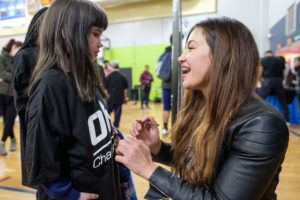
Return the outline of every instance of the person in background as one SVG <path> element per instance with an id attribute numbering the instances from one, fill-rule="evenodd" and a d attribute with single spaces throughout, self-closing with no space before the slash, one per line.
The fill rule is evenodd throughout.
<path id="1" fill-rule="evenodd" d="M 113 123 L 114 127 L 118 128 L 120 123 L 122 111 L 122 104 L 128 101 L 128 82 L 126 78 L 119 72 L 119 62 L 117 61 L 113 61 L 108 68 L 110 72 L 110 74 L 106 77 L 105 84 L 108 96 L 107 104 L 108 108 L 108 113 L 111 114 L 114 110 L 114 121 Z"/>
<path id="2" fill-rule="evenodd" d="M 283 83 L 283 87 L 286 88 L 290 86 L 287 86 L 291 84 L 286 82 L 288 82 L 291 80 L 286 80 L 290 78 L 289 76 L 291 76 L 292 71 L 290 66 L 289 65 L 286 61 L 285 57 L 283 56 L 278 56 L 276 57 L 282 61 L 280 62 L 283 62 L 285 66 L 285 68 L 283 72 L 283 78 L 284 76 Z"/>
<path id="3" fill-rule="evenodd" d="M 281 56 L 278 56 L 279 59 L 285 64 L 284 77 L 283 84 L 286 101 L 288 105 L 291 105 L 296 95 L 296 91 L 295 84 L 296 76 L 293 72 L 291 68 L 287 62 L 286 61 L 285 57 Z M 291 116 L 289 116 L 289 118 L 293 117 Z M 290 121 L 293 120 L 291 119 L 290 119 Z M 293 113 L 292 111 L 291 115 Z M 289 111 L 290 113 L 290 110 Z"/>
<path id="4" fill-rule="evenodd" d="M 13 92 L 15 107 L 19 117 L 20 129 L 20 137 L 21 151 L 20 149 L 21 156 L 22 178 L 22 184 L 27 186 L 27 172 L 25 168 L 26 156 L 25 154 L 27 129 L 25 119 L 26 108 L 28 100 L 28 90 L 30 77 L 36 63 L 38 51 L 38 38 L 39 30 L 44 14 L 48 7 L 44 7 L 37 12 L 33 17 L 28 28 L 23 45 L 16 55 L 15 57 L 13 71 L 12 84 Z"/>
<path id="5" fill-rule="evenodd" d="M 168 123 L 170 118 L 171 106 L 171 92 L 172 82 L 171 84 L 172 78 L 172 73 L 170 73 L 168 78 L 162 79 L 162 88 L 163 112 L 163 128 L 161 132 L 162 136 L 167 136 L 168 134 Z M 171 45 L 167 47 L 166 47 L 164 52 L 160 56 L 159 60 L 162 60 L 166 61 L 161 63 L 162 66 L 161 67 L 169 68 L 169 71 L 172 72 L 172 61 L 171 63 L 172 55 L 172 47 Z M 170 37 L 170 42 L 172 45 L 172 34 Z M 165 58 L 165 59 L 162 58 L 166 57 Z"/>
<path id="6" fill-rule="evenodd" d="M 103 62 L 104 66 L 104 74 L 106 78 L 110 73 L 111 73 L 109 69 L 110 63 L 108 60 L 104 60 Z"/>
<path id="7" fill-rule="evenodd" d="M 145 198 L 150 199 L 157 199 L 170 198 L 176 200 L 191 200 L 195 199 L 208 200 L 226 199 L 245 200 L 278 199 L 275 192 L 288 144 L 289 133 L 288 128 L 283 117 L 254 93 L 257 80 L 259 61 L 258 50 L 254 39 L 249 29 L 239 21 L 228 18 L 216 18 L 203 21 L 193 26 L 188 35 L 184 52 L 178 59 L 183 73 L 184 99 L 177 119 L 171 130 L 172 144 L 165 143 L 160 140 L 157 124 L 153 117 L 147 117 L 138 122 L 134 123 L 131 132 L 133 137 L 129 136 L 118 143 L 116 161 L 121 162 L 139 176 L 149 181 L 151 186 Z M 171 166 L 171 172 L 155 164 L 152 159 Z"/>
<path id="8" fill-rule="evenodd" d="M 270 50 L 265 52 L 265 57 L 261 59 L 261 64 L 263 69 L 262 76 L 261 88 L 258 90 L 258 94 L 264 99 L 265 99 L 270 95 L 275 95 L 278 99 L 282 107 L 284 116 L 287 122 L 289 121 L 289 112 L 283 85 L 284 76 L 284 72 L 286 68 L 285 65 L 284 61 L 274 56 L 272 51 Z"/>
<path id="9" fill-rule="evenodd" d="M 48 199 L 55 200 L 82 200 L 99 199 L 122 200 L 119 174 L 117 162 L 113 160 L 115 140 L 108 113 L 104 105 L 105 92 L 101 85 L 101 78 L 96 63 L 101 43 L 100 37 L 106 29 L 108 24 L 107 15 L 101 7 L 90 1 L 82 0 L 55 0 L 46 12 L 41 27 L 39 35 L 39 54 L 36 66 L 32 74 L 29 89 L 29 96 L 26 116 L 27 122 L 26 153 L 26 167 L 28 174 L 28 184 L 32 187 L 43 187 Z"/>
<path id="10" fill-rule="evenodd" d="M 149 104 L 149 96 L 151 88 L 151 84 L 153 81 L 153 77 L 151 73 L 149 71 L 149 65 L 146 65 L 145 68 L 144 72 L 142 73 L 140 77 L 141 87 L 141 108 L 144 109 L 144 104 L 147 109 L 150 109 Z"/>
<path id="11" fill-rule="evenodd" d="M 7 150 L 5 148 L 5 142 L 9 136 L 11 140 L 10 151 L 16 151 L 17 147 L 16 139 L 14 133 L 13 129 L 14 123 L 16 116 L 16 112 L 13 98 L 11 92 L 11 84 L 13 65 L 13 61 L 14 57 L 22 45 L 22 42 L 16 41 L 12 38 L 2 50 L 0 57 L 0 106 L 1 112 L 3 116 L 3 120 L 4 124 L 2 136 L 0 143 L 0 155 L 3 156 L 7 154 Z"/>
<path id="12" fill-rule="evenodd" d="M 297 87 L 297 93 L 298 103 L 298 107 L 300 111 L 300 55 L 298 58 L 297 56 L 294 60 L 294 67 L 296 72 L 297 78 L 297 84 L 298 82 L 296 89 Z"/>

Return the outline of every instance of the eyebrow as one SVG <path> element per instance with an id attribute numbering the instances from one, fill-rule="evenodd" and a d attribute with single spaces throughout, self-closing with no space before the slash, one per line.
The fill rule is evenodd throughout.
<path id="1" fill-rule="evenodd" d="M 188 46 L 189 45 L 194 42 L 194 43 L 198 43 L 194 40 L 189 40 L 186 45 Z"/>
<path id="2" fill-rule="evenodd" d="M 95 29 L 93 30 L 95 31 L 102 32 L 102 29 L 97 29 L 99 28 Z"/>
<path id="3" fill-rule="evenodd" d="M 93 30 L 96 31 L 103 32 L 103 29 L 98 27 L 93 27 Z"/>

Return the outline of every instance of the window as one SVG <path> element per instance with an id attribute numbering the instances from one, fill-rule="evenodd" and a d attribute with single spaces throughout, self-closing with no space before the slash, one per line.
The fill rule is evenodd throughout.
<path id="1" fill-rule="evenodd" d="M 286 35 L 288 35 L 292 33 L 296 30 L 296 23 L 297 7 L 295 2 L 294 4 L 293 4 L 288 8 L 286 18 Z"/>

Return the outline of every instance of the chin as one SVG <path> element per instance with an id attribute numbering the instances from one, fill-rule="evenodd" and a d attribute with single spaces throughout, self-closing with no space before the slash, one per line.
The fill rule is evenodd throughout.
<path id="1" fill-rule="evenodd" d="M 183 82 L 182 86 L 184 89 L 188 89 L 189 90 L 194 88 L 190 87 L 192 86 L 188 84 Z"/>

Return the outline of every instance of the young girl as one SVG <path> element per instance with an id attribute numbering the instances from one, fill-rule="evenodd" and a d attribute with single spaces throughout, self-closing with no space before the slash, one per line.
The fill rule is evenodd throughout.
<path id="1" fill-rule="evenodd" d="M 79 200 L 90 199 L 104 199 L 117 200 L 121 199 L 118 169 L 114 158 L 114 138 L 108 114 L 104 106 L 103 99 L 104 91 L 100 84 L 100 78 L 95 61 L 101 45 L 100 36 L 107 27 L 107 17 L 104 11 L 92 2 L 84 0 L 55 0 L 47 12 L 42 24 L 39 41 L 40 49 L 37 64 L 32 76 L 27 110 L 28 130 L 26 145 L 28 180 L 29 185 L 43 188 L 49 199 Z"/>
<path id="2" fill-rule="evenodd" d="M 152 187 L 146 197 L 148 199 L 159 199 L 165 197 L 169 197 L 175 200 L 186 200 L 199 199 L 203 200 L 222 199 L 247 200 L 276 199 L 275 191 L 288 143 L 288 129 L 282 116 L 260 99 L 253 92 L 256 86 L 259 57 L 254 38 L 248 29 L 238 21 L 226 18 L 205 20 L 195 25 L 190 31 L 186 44 L 186 48 L 178 60 L 182 70 L 183 86 L 185 90 L 184 101 L 177 119 L 171 130 L 172 138 L 172 145 L 160 142 L 156 121 L 151 117 L 134 124 L 132 132 L 136 138 L 127 138 L 118 144 L 116 160 L 124 164 L 138 175 L 148 180 Z M 151 153 L 157 161 L 162 162 L 172 167 L 172 173 L 154 164 L 151 158 Z"/>

